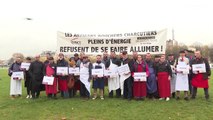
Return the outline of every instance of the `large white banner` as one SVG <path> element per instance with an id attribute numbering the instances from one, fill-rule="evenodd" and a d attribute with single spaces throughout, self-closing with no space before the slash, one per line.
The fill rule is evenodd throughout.
<path id="1" fill-rule="evenodd" d="M 131 53 L 135 51 L 141 54 L 151 53 L 152 54 L 164 54 L 166 49 L 167 29 L 162 29 L 164 30 L 156 31 L 150 31 L 138 32 L 128 33 L 108 34 L 83 34 L 71 33 L 57 32 L 57 53 L 72 54 L 81 52 L 85 52 L 87 54 L 99 54 L 104 52 L 105 51 L 109 53 L 109 52 L 113 51 L 117 53 L 119 53 L 123 51 L 128 51 L 126 52 Z"/>

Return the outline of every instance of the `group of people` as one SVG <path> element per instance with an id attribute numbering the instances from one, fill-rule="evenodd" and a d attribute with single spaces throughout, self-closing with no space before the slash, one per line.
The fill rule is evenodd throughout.
<path id="1" fill-rule="evenodd" d="M 203 58 L 200 51 L 195 51 L 194 57 L 188 57 L 186 51 L 179 51 L 179 58 L 175 58 L 173 54 L 168 55 L 168 60 L 165 55 L 155 55 L 153 59 L 152 54 L 147 53 L 144 58 L 136 52 L 133 52 L 131 60 L 125 50 L 118 56 L 112 51 L 109 56 L 105 51 L 102 55 L 96 55 L 96 61 L 93 63 L 89 60 L 87 55 L 83 53 L 76 53 L 67 61 L 66 61 L 63 53 L 59 53 L 56 63 L 54 59 L 48 52 L 46 56 L 47 60 L 44 62 L 40 62 L 40 55 L 36 56 L 34 62 L 28 56 L 25 61 L 30 64 L 30 65 L 28 70 L 21 68 L 21 64 L 22 60 L 18 57 L 9 69 L 9 76 L 11 76 L 10 89 L 10 93 L 11 97 L 21 96 L 22 92 L 22 84 L 20 79 L 12 77 L 13 72 L 22 71 L 24 72 L 25 87 L 27 88 L 27 98 L 31 98 L 34 99 L 39 98 L 40 91 L 45 90 L 48 98 L 57 99 L 57 94 L 60 93 L 60 96 L 64 98 L 74 97 L 79 92 L 81 97 L 88 99 L 92 96 L 93 101 L 98 98 L 98 89 L 99 91 L 100 100 L 104 100 L 105 86 L 108 86 L 108 92 L 110 98 L 114 97 L 113 92 L 116 92 L 116 97 L 120 98 L 122 97 L 130 101 L 131 99 L 139 100 L 143 100 L 146 98 L 164 100 L 169 101 L 171 97 L 175 98 L 179 101 L 180 97 L 180 92 L 184 91 L 184 100 L 189 100 L 190 94 L 192 99 L 196 99 L 197 88 L 204 88 L 205 97 L 208 101 L 209 97 L 208 89 L 209 87 L 208 82 L 211 72 L 207 58 Z M 66 67 L 79 68 L 79 74 L 58 74 L 57 69 L 59 67 Z M 99 76 L 92 73 L 92 69 L 109 70 L 114 70 L 111 75 L 105 75 Z M 191 66 L 195 64 L 205 64 L 205 72 L 193 71 Z M 54 77 L 53 85 L 46 85 L 42 84 L 43 78 L 45 76 Z M 121 74 L 116 71 L 115 70 L 119 67 L 124 65 L 127 64 L 129 68 L 129 72 Z M 180 65 L 189 65 L 189 72 L 178 71 L 177 66 Z M 140 73 L 142 72 L 146 74 L 146 80 L 140 80 L 135 77 L 136 73 Z M 92 80 L 93 96 L 91 93 L 91 82 Z"/>

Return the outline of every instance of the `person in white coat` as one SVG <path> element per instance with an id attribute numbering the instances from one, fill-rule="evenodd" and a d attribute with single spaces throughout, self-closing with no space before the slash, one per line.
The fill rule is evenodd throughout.
<path id="1" fill-rule="evenodd" d="M 10 95 L 13 99 L 14 98 L 17 96 L 21 96 L 22 92 L 22 84 L 21 80 L 25 79 L 24 78 L 23 74 L 24 76 L 24 74 L 17 73 L 20 72 L 24 73 L 23 72 L 21 69 L 21 58 L 16 58 L 15 62 L 11 65 L 8 71 L 8 75 L 11 77 L 10 86 Z M 21 74 L 19 75 L 17 77 L 17 74 Z"/>
<path id="2" fill-rule="evenodd" d="M 176 96 L 177 96 L 176 99 L 179 100 L 180 98 L 180 91 L 184 91 L 184 96 L 185 94 L 184 100 L 189 100 L 188 95 L 189 88 L 188 79 L 189 69 L 185 71 L 179 71 L 177 68 L 176 70 L 177 74 L 176 85 L 175 84 Z M 180 51 L 180 56 L 179 56 L 177 65 L 182 66 L 189 66 L 189 60 L 186 56 L 184 51 Z"/>
<path id="3" fill-rule="evenodd" d="M 92 77 L 91 74 L 92 67 L 93 67 L 91 63 L 89 62 L 88 57 L 89 56 L 84 55 L 83 58 L 83 60 L 80 64 L 80 81 L 82 82 L 81 89 L 83 91 L 81 91 L 83 95 L 81 96 L 87 99 L 91 98 L 90 97 L 91 92 L 90 89 L 90 81 Z"/>
<path id="4" fill-rule="evenodd" d="M 121 97 L 121 93 L 120 84 L 119 75 L 116 71 L 115 74 L 110 76 L 108 76 L 108 81 L 109 97 L 111 97 L 112 99 L 113 95 L 113 90 L 116 90 L 116 97 Z M 106 69 L 111 70 L 115 70 L 121 65 L 121 61 L 117 58 L 116 57 L 115 51 L 114 53 L 113 50 L 110 54 L 110 59 L 106 62 L 105 67 Z"/>

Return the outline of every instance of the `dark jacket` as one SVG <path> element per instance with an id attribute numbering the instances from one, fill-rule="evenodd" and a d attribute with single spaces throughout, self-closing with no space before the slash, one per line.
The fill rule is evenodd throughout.
<path id="1" fill-rule="evenodd" d="M 68 67 L 69 66 L 67 61 L 64 59 L 60 60 L 57 60 L 57 65 L 55 66 L 60 67 Z M 68 79 L 68 75 L 66 76 L 58 76 L 59 79 L 66 80 Z"/>
<path id="2" fill-rule="evenodd" d="M 112 63 L 118 66 L 121 66 L 121 62 L 120 59 L 116 58 L 111 58 L 107 60 L 105 64 L 105 67 L 108 68 L 109 68 L 110 64 L 110 60 L 112 60 Z"/>
<path id="3" fill-rule="evenodd" d="M 168 73 L 172 78 L 172 71 L 171 67 L 169 63 L 165 61 L 166 62 L 160 63 L 159 62 L 156 66 L 156 77 L 158 73 L 161 72 L 168 72 Z"/>
<path id="4" fill-rule="evenodd" d="M 29 69 L 29 73 L 32 79 L 31 79 L 33 84 L 37 84 L 37 85 L 41 84 L 43 79 L 44 73 L 43 74 L 44 68 L 44 64 L 40 61 L 35 61 L 31 63 Z"/>
<path id="5" fill-rule="evenodd" d="M 207 59 L 205 58 L 200 57 L 202 58 L 198 59 L 197 58 L 192 60 L 190 66 L 192 67 L 193 64 L 200 64 L 204 63 L 206 67 L 206 73 L 201 73 L 203 74 L 203 78 L 204 80 L 208 79 L 208 76 L 211 76 L 211 71 L 210 66 Z M 194 76 L 194 75 L 191 69 L 192 77 Z"/>
<path id="6" fill-rule="evenodd" d="M 22 63 L 18 63 L 17 62 L 13 63 L 9 68 L 8 71 L 8 75 L 11 76 L 12 74 L 12 72 L 17 72 L 22 70 L 20 70 L 21 64 Z"/>

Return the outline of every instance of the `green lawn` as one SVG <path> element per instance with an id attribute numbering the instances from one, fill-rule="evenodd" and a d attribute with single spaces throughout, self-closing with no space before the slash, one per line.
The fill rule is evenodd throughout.
<path id="1" fill-rule="evenodd" d="M 89 100 L 87 101 L 82 99 L 77 96 L 76 98 L 67 99 L 49 100 L 46 97 L 44 92 L 42 92 L 41 96 L 38 100 L 34 100 L 26 99 L 26 91 L 23 86 L 23 96 L 14 100 L 10 99 L 9 92 L 10 80 L 7 74 L 7 70 L 0 69 L 0 116 L 0 120 L 60 120 L 65 117 L 68 120 L 94 120 L 98 119 L 103 120 L 123 119 L 146 120 L 183 120 L 213 120 L 213 103 L 212 87 L 213 83 L 210 79 L 210 101 L 205 101 L 203 89 L 199 89 L 198 95 L 196 99 L 188 101 L 188 102 L 183 100 L 177 101 L 173 99 L 168 102 L 155 100 L 156 101 L 146 99 L 145 101 L 135 101 L 133 100 L 129 102 L 125 100 L 116 98 L 108 98 L 107 94 L 104 101 L 98 100 Z"/>

